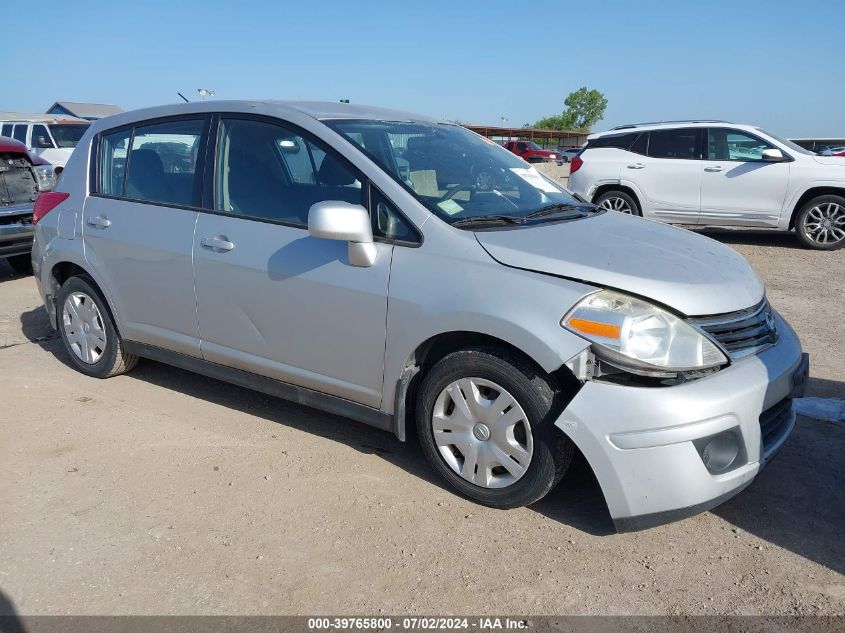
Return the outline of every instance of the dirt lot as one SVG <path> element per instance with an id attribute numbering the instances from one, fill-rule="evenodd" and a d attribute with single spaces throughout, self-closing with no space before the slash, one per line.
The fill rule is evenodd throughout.
<path id="1" fill-rule="evenodd" d="M 0 276 L 0 613 L 4 599 L 22 614 L 324 614 L 328 613 L 703 614 L 845 614 L 845 424 L 803 418 L 781 454 L 745 492 L 712 512 L 641 533 L 614 535 L 599 489 L 588 468 L 581 462 L 552 494 L 534 507 L 503 512 L 471 504 L 448 491 L 433 477 L 415 444 L 403 445 L 386 433 L 148 361 L 131 374 L 100 382 L 69 369 L 58 340 L 51 334 L 32 279 L 16 277 L 2 262 Z M 796 327 L 813 363 L 808 395 L 845 398 L 845 254 L 802 251 L 791 236 L 751 233 L 710 232 L 748 257 L 766 282 L 771 301 Z"/>

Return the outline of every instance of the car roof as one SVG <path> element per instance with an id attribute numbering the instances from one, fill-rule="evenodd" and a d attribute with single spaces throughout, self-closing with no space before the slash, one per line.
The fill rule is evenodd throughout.
<path id="1" fill-rule="evenodd" d="M 197 114 L 219 112 L 254 113 L 284 118 L 293 114 L 305 115 L 314 119 L 322 121 L 334 119 L 408 121 L 438 123 L 439 121 L 430 117 L 398 110 L 364 105 L 328 102 L 309 101 L 259 100 L 213 100 L 155 106 L 121 113 L 96 121 L 93 127 L 98 131 L 151 119 L 186 114 Z"/>

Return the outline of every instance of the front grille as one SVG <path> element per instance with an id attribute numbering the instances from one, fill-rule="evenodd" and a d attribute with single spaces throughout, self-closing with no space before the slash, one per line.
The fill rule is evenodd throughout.
<path id="1" fill-rule="evenodd" d="M 765 297 L 759 304 L 751 308 L 732 313 L 709 317 L 693 319 L 690 322 L 708 334 L 734 359 L 740 358 L 757 352 L 777 342 L 778 336 L 773 312 Z"/>
<path id="2" fill-rule="evenodd" d="M 791 398 L 787 397 L 765 411 L 760 416 L 761 439 L 763 459 L 767 460 L 779 447 L 789 432 L 795 419 L 795 415 L 793 411 Z"/>

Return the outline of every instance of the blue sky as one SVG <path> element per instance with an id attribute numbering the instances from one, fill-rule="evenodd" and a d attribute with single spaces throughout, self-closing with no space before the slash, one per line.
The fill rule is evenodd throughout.
<path id="1" fill-rule="evenodd" d="M 845 135 L 845 54 L 837 34 L 845 22 L 845 2 L 806 0 L 676 2 L 524 1 L 321 2 L 181 0 L 138 2 L 41 0 L 28 10 L 3 12 L 0 110 L 43 112 L 55 100 L 115 103 L 127 109 L 177 101 L 177 90 L 194 99 L 199 86 L 215 89 L 218 98 L 280 98 L 341 100 L 394 107 L 467 122 L 497 124 L 503 114 L 514 127 L 560 111 L 566 94 L 583 85 L 603 91 L 610 103 L 600 129 L 627 122 L 702 117 L 754 123 L 786 136 Z"/>

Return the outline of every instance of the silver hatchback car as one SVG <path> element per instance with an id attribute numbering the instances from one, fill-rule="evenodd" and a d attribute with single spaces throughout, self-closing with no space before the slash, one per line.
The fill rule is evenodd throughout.
<path id="1" fill-rule="evenodd" d="M 793 330 L 767 302 L 761 282 L 742 257 L 719 243 L 687 231 L 595 208 L 499 145 L 456 125 L 408 113 L 343 104 L 220 101 L 160 107 L 121 114 L 94 123 L 79 144 L 54 191 L 41 194 L 36 204 L 33 267 L 44 303 L 76 369 L 100 379 L 128 371 L 143 356 L 355 419 L 405 438 L 411 424 L 432 467 L 461 494 L 492 507 L 509 508 L 539 501 L 564 476 L 577 449 L 593 468 L 618 530 L 640 529 L 711 508 L 745 488 L 788 438 L 796 422 L 791 399 L 805 384 L 808 361 Z"/>

